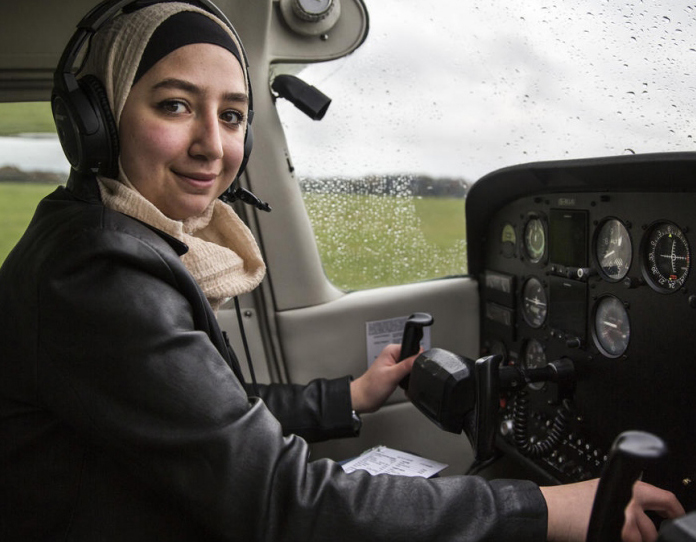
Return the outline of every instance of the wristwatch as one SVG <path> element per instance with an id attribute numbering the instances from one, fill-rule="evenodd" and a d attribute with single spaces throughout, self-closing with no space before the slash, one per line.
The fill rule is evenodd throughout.
<path id="1" fill-rule="evenodd" d="M 362 426 L 362 421 L 360 417 L 356 412 L 355 410 L 352 410 L 351 417 L 352 415 L 352 428 L 355 434 L 359 433 Z"/>

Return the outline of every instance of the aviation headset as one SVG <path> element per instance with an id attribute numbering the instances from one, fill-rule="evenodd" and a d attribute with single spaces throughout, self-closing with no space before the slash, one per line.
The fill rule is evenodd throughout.
<path id="1" fill-rule="evenodd" d="M 73 65 L 84 44 L 108 21 L 123 9 L 135 10 L 148 5 L 176 0 L 104 0 L 83 17 L 65 49 L 54 73 L 54 86 L 51 99 L 53 115 L 62 148 L 74 171 L 84 174 L 98 173 L 106 177 L 115 178 L 118 173 L 118 160 L 119 152 L 118 129 L 109 104 L 104 86 L 94 75 L 87 75 L 78 79 L 73 71 Z M 253 144 L 251 125 L 253 115 L 253 104 L 247 57 L 238 34 L 223 12 L 208 0 L 177 0 L 195 5 L 214 15 L 223 22 L 237 39 L 241 56 L 246 66 L 247 87 L 249 95 L 249 112 L 244 144 L 244 154 L 237 177 L 245 170 Z"/>

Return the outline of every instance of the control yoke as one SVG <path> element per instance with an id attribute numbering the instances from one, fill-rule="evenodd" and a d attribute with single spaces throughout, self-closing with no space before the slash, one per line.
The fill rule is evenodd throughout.
<path id="1" fill-rule="evenodd" d="M 615 542 L 621 539 L 621 532 L 625 519 L 624 511 L 632 495 L 632 487 L 646 468 L 654 465 L 665 458 L 667 454 L 667 448 L 663 440 L 652 434 L 640 431 L 628 431 L 621 434 L 615 439 L 600 479 L 591 514 L 586 542 Z M 665 520 L 661 525 L 657 542 L 696 542 L 696 512 L 692 512 L 676 520 Z"/>
<path id="2" fill-rule="evenodd" d="M 615 542 L 621 539 L 621 532 L 624 522 L 624 511 L 631 498 L 633 485 L 639 478 L 646 467 L 657 462 L 667 454 L 666 446 L 661 439 L 649 433 L 638 431 L 628 431 L 619 435 L 614 442 L 600 479 L 593 506 L 588 531 L 587 542 Z"/>
<path id="3" fill-rule="evenodd" d="M 423 328 L 432 325 L 434 320 L 431 314 L 418 312 L 411 315 L 406 322 L 402 338 L 399 362 L 420 352 L 420 343 L 423 337 Z M 409 379 L 407 375 L 399 384 L 404 390 L 408 389 Z"/>
<path id="4" fill-rule="evenodd" d="M 558 384 L 559 399 L 571 392 L 575 379 L 573 362 L 566 358 L 551 362 L 543 368 L 525 369 L 514 366 L 501 366 L 501 355 L 487 356 L 474 361 L 442 349 L 434 348 L 420 354 L 416 359 L 410 377 L 400 382 L 411 402 L 432 421 L 444 430 L 458 434 L 464 432 L 471 442 L 475 455 L 475 463 L 481 464 L 494 456 L 497 421 L 501 392 L 521 389 L 529 383 L 550 381 Z M 612 446 L 597 489 L 588 529 L 587 542 L 615 542 L 620 539 L 624 520 L 624 510 L 631 498 L 633 485 L 640 477 L 644 469 L 665 457 L 667 450 L 663 440 L 651 434 L 639 431 L 628 431 L 619 435 Z M 696 542 L 696 511 L 674 521 L 665 521 L 660 531 L 658 542 Z M 424 327 L 433 324 L 433 319 L 428 313 L 415 313 L 407 321 L 402 341 L 401 360 L 417 353 Z"/>
<path id="5" fill-rule="evenodd" d="M 458 434 L 463 431 L 471 441 L 477 463 L 484 461 L 494 456 L 498 413 L 500 406 L 500 392 L 521 389 L 528 383 L 550 381 L 558 383 L 561 391 L 572 385 L 575 379 L 573 363 L 568 358 L 549 363 L 546 367 L 535 369 L 525 369 L 513 366 L 501 366 L 501 356 L 497 355 L 483 357 L 475 362 L 442 349 L 434 348 L 419 355 L 414 364 L 411 374 L 400 383 L 412 403 L 433 422 L 444 430 Z M 401 359 L 417 353 L 423 334 L 423 327 L 433 324 L 433 317 L 426 313 L 415 313 L 407 321 L 402 341 Z"/>
<path id="6" fill-rule="evenodd" d="M 473 446 L 475 461 L 478 466 L 495 455 L 495 443 L 497 423 L 497 415 L 500 405 L 500 381 L 498 373 L 502 358 L 499 354 L 482 358 L 476 361 L 474 365 L 474 374 L 476 385 L 476 393 L 475 406 L 472 418 L 473 426 L 466 432 Z"/>

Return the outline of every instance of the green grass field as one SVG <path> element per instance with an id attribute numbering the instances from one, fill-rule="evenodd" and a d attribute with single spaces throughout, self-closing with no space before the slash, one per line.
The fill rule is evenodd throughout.
<path id="1" fill-rule="evenodd" d="M 4 136 L 25 133 L 55 133 L 55 127 L 49 102 L 32 102 L 30 103 L 4 103 L 0 104 L 0 135 Z"/>
<path id="2" fill-rule="evenodd" d="M 467 274 L 464 199 L 395 197 L 347 195 L 304 194 L 305 202 L 315 233 L 327 277 L 339 288 L 351 290 L 414 282 L 446 276 Z"/>
<path id="3" fill-rule="evenodd" d="M 464 200 L 457 199 L 305 194 L 305 202 L 317 236 L 317 240 L 327 276 L 339 288 L 353 290 L 406 283 L 466 273 L 466 258 Z M 26 228 L 40 199 L 55 189 L 54 185 L 42 184 L 0 183 L 0 263 L 4 260 Z"/>

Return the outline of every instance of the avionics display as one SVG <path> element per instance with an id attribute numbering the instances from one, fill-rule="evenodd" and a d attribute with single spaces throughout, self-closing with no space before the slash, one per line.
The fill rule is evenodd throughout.
<path id="1" fill-rule="evenodd" d="M 549 258 L 551 263 L 567 267 L 582 268 L 587 267 L 588 253 L 587 247 L 588 231 L 588 224 L 587 211 L 552 209 L 550 213 L 549 232 Z"/>
<path id="2" fill-rule="evenodd" d="M 549 281 L 550 287 L 550 298 L 549 323 L 551 327 L 573 335 L 584 340 L 586 336 L 587 308 L 587 284 L 580 282 L 559 277 L 550 277 Z"/>

